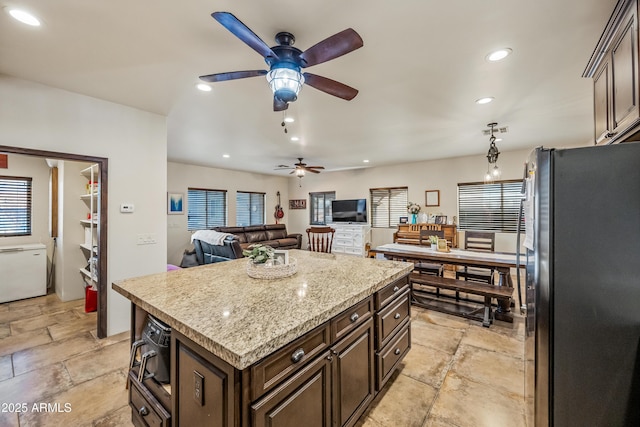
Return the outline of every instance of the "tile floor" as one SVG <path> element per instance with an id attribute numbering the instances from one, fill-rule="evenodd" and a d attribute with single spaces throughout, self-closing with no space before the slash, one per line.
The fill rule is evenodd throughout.
<path id="1" fill-rule="evenodd" d="M 83 301 L 60 302 L 55 294 L 16 302 L 0 304 L 0 422 L 0 426 L 131 426 L 125 381 L 129 352 L 128 332 L 100 340 L 95 335 L 96 313 L 84 313 Z M 475 427 L 505 425 L 512 427 L 524 426 L 523 383 L 524 379 L 523 364 L 524 332 L 522 318 L 517 316 L 513 325 L 500 322 L 486 329 L 477 322 L 414 307 L 412 313 L 412 348 L 401 366 L 358 423 L 357 427 Z"/>

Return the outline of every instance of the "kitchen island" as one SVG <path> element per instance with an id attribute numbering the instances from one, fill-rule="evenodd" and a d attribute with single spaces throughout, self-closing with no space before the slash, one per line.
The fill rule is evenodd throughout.
<path id="1" fill-rule="evenodd" d="M 291 250 L 290 257 L 297 260 L 297 273 L 289 277 L 272 280 L 250 278 L 246 272 L 247 258 L 120 281 L 113 284 L 114 289 L 132 301 L 132 343 L 140 340 L 148 314 L 171 326 L 171 353 L 170 386 L 160 384 L 133 360 L 129 376 L 132 417 L 136 425 L 288 426 L 292 425 L 343 426 L 353 425 L 388 379 L 410 348 L 410 308 L 408 275 L 414 266 L 409 263 Z"/>

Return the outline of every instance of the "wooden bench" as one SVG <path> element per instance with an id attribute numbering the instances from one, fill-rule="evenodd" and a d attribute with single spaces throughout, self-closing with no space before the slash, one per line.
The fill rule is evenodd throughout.
<path id="1" fill-rule="evenodd" d="M 472 282 L 437 276 L 413 273 L 409 276 L 412 284 L 412 303 L 415 305 L 460 316 L 482 321 L 483 326 L 489 327 L 493 320 L 493 309 L 491 303 L 492 298 L 499 300 L 511 299 L 513 292 L 513 288 L 504 286 L 498 286 Z M 484 297 L 484 307 L 479 309 L 466 310 L 458 304 L 448 308 L 433 301 L 433 298 L 429 298 L 428 292 L 413 285 L 422 285 L 426 286 L 478 295 Z M 483 315 L 478 315 L 478 311 L 483 311 Z"/>

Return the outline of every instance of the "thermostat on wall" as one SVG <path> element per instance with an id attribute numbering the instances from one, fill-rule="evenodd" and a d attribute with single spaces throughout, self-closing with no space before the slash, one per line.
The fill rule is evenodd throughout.
<path id="1" fill-rule="evenodd" d="M 130 203 L 124 203 L 120 205 L 120 212 L 123 213 L 130 213 L 134 212 L 134 204 Z"/>

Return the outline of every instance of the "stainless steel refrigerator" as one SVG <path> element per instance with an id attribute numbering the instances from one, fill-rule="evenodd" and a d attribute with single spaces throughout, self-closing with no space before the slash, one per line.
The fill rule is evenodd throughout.
<path id="1" fill-rule="evenodd" d="M 536 149 L 531 154 L 526 166 L 524 207 L 526 256 L 527 262 L 526 289 L 525 396 L 528 409 L 527 420 L 529 426 L 583 427 L 600 426 L 640 426 L 640 143 L 621 144 L 570 149 Z"/>

